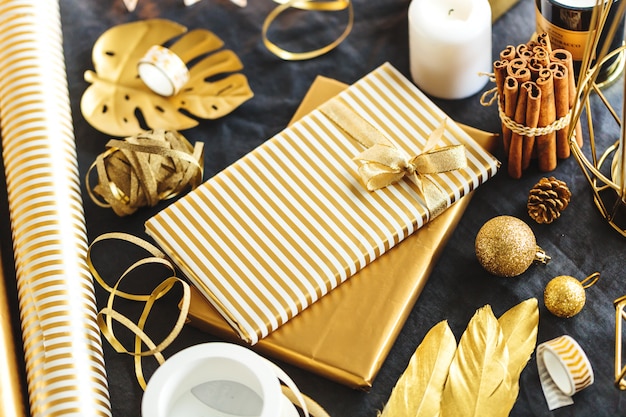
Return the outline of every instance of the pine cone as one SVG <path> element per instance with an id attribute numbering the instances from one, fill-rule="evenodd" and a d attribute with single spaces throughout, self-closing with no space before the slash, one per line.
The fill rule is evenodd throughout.
<path id="1" fill-rule="evenodd" d="M 568 206 L 571 197 L 571 193 L 566 183 L 553 177 L 543 178 L 530 190 L 527 206 L 530 217 L 538 223 L 543 224 L 548 224 L 560 217 L 562 211 Z"/>

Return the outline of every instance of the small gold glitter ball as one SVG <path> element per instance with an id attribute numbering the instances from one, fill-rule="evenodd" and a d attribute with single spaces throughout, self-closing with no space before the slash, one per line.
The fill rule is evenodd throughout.
<path id="1" fill-rule="evenodd" d="M 582 310 L 586 301 L 586 296 L 584 287 L 576 278 L 569 276 L 557 276 L 550 281 L 546 286 L 544 292 L 544 303 L 547 309 L 553 314 L 558 317 L 565 318 L 569 318 L 574 316 Z"/>
<path id="2" fill-rule="evenodd" d="M 534 234 L 529 226 L 524 222 L 516 217 L 503 215 L 491 219 L 482 226 L 475 239 L 475 250 L 478 260 L 485 270 L 500 277 L 515 277 L 525 272 L 535 259 L 538 249 Z"/>

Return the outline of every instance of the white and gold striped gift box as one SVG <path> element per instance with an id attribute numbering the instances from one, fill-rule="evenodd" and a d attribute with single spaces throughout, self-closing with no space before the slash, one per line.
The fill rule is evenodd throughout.
<path id="1" fill-rule="evenodd" d="M 422 226 L 430 219 L 415 182 L 406 178 L 378 191 L 368 192 L 360 181 L 353 158 L 364 150 L 362 145 L 350 138 L 318 109 L 265 143 L 146 222 L 146 230 L 239 333 L 243 339 L 253 344 L 304 309 Z M 447 116 L 411 83 L 389 64 L 384 64 L 333 99 L 347 106 L 410 155 L 420 154 L 430 134 Z M 445 132 L 437 146 L 464 144 L 467 158 L 467 168 L 431 176 L 433 180 L 444 193 L 447 206 L 478 186 L 497 172 L 498 162 L 478 145 L 452 121 L 448 121 Z"/>

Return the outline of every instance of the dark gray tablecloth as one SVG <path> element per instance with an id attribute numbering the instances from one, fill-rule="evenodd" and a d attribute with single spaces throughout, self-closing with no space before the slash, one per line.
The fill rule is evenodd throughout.
<path id="1" fill-rule="evenodd" d="M 374 417 L 384 406 L 394 385 L 426 332 L 439 321 L 447 319 L 458 340 L 476 309 L 489 303 L 497 316 L 524 299 L 536 296 L 540 301 L 539 343 L 567 333 L 579 342 L 588 355 L 595 372 L 596 383 L 574 397 L 575 405 L 549 412 L 539 384 L 534 354 L 521 377 L 519 397 L 511 416 L 626 416 L 626 395 L 613 387 L 614 335 L 614 299 L 626 293 L 626 240 L 608 225 L 594 206 L 591 190 L 574 158 L 560 162 L 553 174 L 567 183 L 573 194 L 571 203 L 560 219 L 551 225 L 538 225 L 528 218 L 525 207 L 529 189 L 545 174 L 531 168 L 521 180 L 512 180 L 504 170 L 477 191 L 375 382 L 370 392 L 355 391 L 289 365 L 279 363 L 305 393 L 320 403 L 334 417 Z M 188 140 L 205 142 L 205 179 L 212 176 L 284 128 L 317 74 L 351 84 L 387 60 L 409 77 L 407 0 L 354 1 L 355 21 L 353 32 L 335 51 L 310 61 L 284 62 L 267 51 L 261 41 L 261 26 L 266 15 L 277 5 L 269 0 L 250 0 L 247 8 L 239 8 L 225 0 L 205 0 L 186 8 L 181 0 L 139 0 L 136 11 L 128 14 L 121 0 L 61 0 L 65 54 L 81 176 L 103 149 L 108 137 L 90 126 L 81 115 L 79 102 L 88 85 L 83 78 L 84 71 L 93 68 L 90 49 L 104 30 L 121 23 L 150 18 L 167 18 L 189 27 L 213 30 L 241 59 L 255 97 L 223 119 L 201 122 L 198 127 L 184 132 Z M 474 239 L 479 228 L 491 217 L 504 214 L 516 216 L 530 223 L 539 243 L 553 258 L 547 266 L 533 266 L 518 279 L 493 278 L 480 267 L 474 255 Z M 559 319 L 547 312 L 541 300 L 545 284 L 557 274 L 583 278 L 596 270 L 602 274 L 599 283 L 587 290 L 587 303 L 582 313 L 571 319 Z M 115 353 L 105 340 L 105 354 L 114 417 L 139 416 L 142 392 L 134 378 L 132 357 Z M 526 42 L 534 31 L 535 13 L 533 0 L 523 0 L 495 23 L 493 30 L 493 57 L 507 45 Z M 142 223 L 169 202 L 124 218 L 93 204 L 85 194 L 84 204 L 90 240 L 105 232 L 124 231 L 146 238 Z M 340 33 L 346 15 L 339 13 L 281 20 L 293 28 L 287 33 L 296 48 L 308 49 L 321 46 L 320 38 L 330 39 Z M 478 95 L 459 101 L 434 100 L 455 120 L 484 130 L 499 132 L 500 124 L 495 107 L 481 107 Z M 183 348 L 216 338 L 187 326 L 171 348 L 166 351 L 166 357 Z M 605 115 L 594 120 L 602 144 L 612 143 L 619 135 L 619 127 Z M 620 81 L 605 91 L 621 112 L 622 85 Z M 156 311 L 156 320 L 168 321 L 177 312 L 174 302 Z M 10 264 L 10 236 L 5 229 L 2 241 L 6 264 Z M 98 289 L 98 302 L 102 307 L 107 295 Z M 147 359 L 146 370 L 151 371 L 157 366 Z"/>

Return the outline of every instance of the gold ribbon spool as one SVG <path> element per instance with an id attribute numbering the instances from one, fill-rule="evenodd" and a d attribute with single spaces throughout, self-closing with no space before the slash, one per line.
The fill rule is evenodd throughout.
<path id="1" fill-rule="evenodd" d="M 104 234 L 95 239 L 89 246 L 87 254 L 87 264 L 99 285 L 109 293 L 106 306 L 98 312 L 97 323 L 103 335 L 116 351 L 134 356 L 135 372 L 137 380 L 144 391 L 147 385 L 142 368 L 142 357 L 152 356 L 162 365 L 165 360 L 161 352 L 173 342 L 181 331 L 187 318 L 191 297 L 189 284 L 175 276 L 175 267 L 158 248 L 143 240 L 129 234 L 112 232 Z M 94 245 L 106 240 L 119 240 L 133 244 L 147 251 L 151 256 L 139 260 L 126 269 L 113 286 L 109 286 L 96 269 L 92 261 L 92 252 Z M 144 328 L 155 301 L 167 294 L 176 284 L 181 284 L 183 291 L 180 306 L 179 315 L 171 331 L 157 346 L 145 332 Z M 119 290 L 121 282 L 138 268 L 150 264 L 164 265 L 172 274 L 153 289 L 150 294 L 138 295 L 125 292 Z M 143 310 L 137 323 L 135 323 L 113 308 L 113 304 L 116 297 L 145 303 Z M 115 335 L 113 328 L 113 319 L 135 334 L 134 350 L 126 349 Z M 142 350 L 143 344 L 147 346 L 148 350 Z"/>
<path id="2" fill-rule="evenodd" d="M 288 0 L 276 7 L 266 18 L 262 27 L 262 34 L 263 42 L 268 50 L 280 58 L 286 60 L 306 60 L 320 56 L 332 50 L 336 47 L 348 36 L 352 29 L 354 18 L 353 6 L 351 0 L 338 0 L 326 1 L 304 0 Z M 269 40 L 268 35 L 269 28 L 279 15 L 290 8 L 295 8 L 310 11 L 339 11 L 348 9 L 348 22 L 342 34 L 336 40 L 325 46 L 311 51 L 303 52 L 293 52 L 285 50 Z"/>
<path id="3" fill-rule="evenodd" d="M 354 158 L 359 164 L 358 170 L 364 185 L 370 191 L 386 187 L 398 181 L 407 175 L 413 177 L 432 219 L 446 209 L 446 194 L 428 176 L 432 174 L 441 173 L 461 169 L 467 166 L 465 148 L 462 144 L 435 148 L 434 147 L 445 131 L 445 121 L 430 135 L 422 152 L 415 156 L 411 157 L 401 150 L 396 148 L 388 138 L 381 132 L 346 105 L 338 100 L 331 100 L 319 107 L 320 111 L 348 135 L 367 149 Z"/>
<path id="4" fill-rule="evenodd" d="M 132 214 L 139 208 L 145 206 L 154 206 L 160 201 L 173 198 L 183 193 L 187 187 L 194 189 L 202 182 L 203 172 L 203 142 L 197 142 L 193 147 L 180 132 L 160 130 L 146 132 L 120 140 L 111 139 L 106 145 L 108 149 L 99 155 L 89 168 L 85 177 L 87 192 L 93 202 L 103 208 L 112 208 L 119 217 Z M 92 188 L 90 178 L 95 167 L 99 183 Z"/>
<path id="5" fill-rule="evenodd" d="M 623 366 L 622 361 L 622 321 L 626 319 L 626 294 L 614 301 L 616 311 L 615 334 L 615 386 L 621 390 L 626 390 L 626 365 Z"/>
<path id="6" fill-rule="evenodd" d="M 537 364 L 541 385 L 550 410 L 573 404 L 572 396 L 594 383 L 594 374 L 590 363 L 585 353 L 577 342 L 567 334 L 543 343 L 537 347 Z"/>

